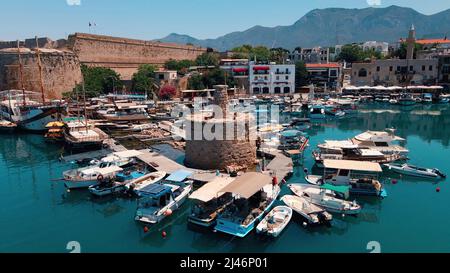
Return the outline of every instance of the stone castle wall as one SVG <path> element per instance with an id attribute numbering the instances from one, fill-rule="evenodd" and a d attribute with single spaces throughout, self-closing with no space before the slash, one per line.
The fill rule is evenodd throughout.
<path id="1" fill-rule="evenodd" d="M 173 44 L 113 37 L 80 33 L 69 36 L 67 48 L 73 51 L 79 58 L 81 63 L 90 66 L 108 67 L 114 70 L 120 74 L 123 80 L 130 80 L 141 64 L 152 64 L 157 66 L 161 66 L 170 59 L 179 60 L 186 59 L 193 60 L 206 51 L 206 49 L 198 47 Z"/>
<path id="2" fill-rule="evenodd" d="M 56 51 L 50 52 L 41 52 L 42 76 L 44 84 L 45 96 L 49 99 L 57 99 L 61 98 L 64 92 L 72 91 L 76 84 L 82 82 L 82 77 L 80 67 L 80 63 L 77 57 L 73 53 Z M 17 51 L 0 51 L 0 90 L 16 89 L 21 91 L 22 87 L 20 80 L 20 72 Z M 23 82 L 25 90 L 41 92 L 40 81 L 40 77 L 36 53 L 33 51 L 28 51 L 21 54 L 23 69 Z"/>

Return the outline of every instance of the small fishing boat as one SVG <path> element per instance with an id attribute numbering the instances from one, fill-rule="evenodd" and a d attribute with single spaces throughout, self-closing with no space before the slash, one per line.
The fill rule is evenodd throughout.
<path id="1" fill-rule="evenodd" d="M 416 99 L 413 98 L 412 95 L 408 94 L 401 94 L 400 98 L 398 100 L 398 104 L 402 106 L 411 106 L 416 104 L 417 103 Z"/>
<path id="2" fill-rule="evenodd" d="M 325 108 L 323 105 L 319 104 L 314 104 L 316 105 L 312 105 L 310 112 L 310 118 L 313 119 L 326 119 L 326 113 Z"/>
<path id="3" fill-rule="evenodd" d="M 9 133 L 14 131 L 17 127 L 18 126 L 14 123 L 9 121 L 4 120 L 0 120 L 0 133 Z"/>
<path id="4" fill-rule="evenodd" d="M 171 215 L 183 205 L 188 198 L 191 192 L 193 187 L 192 183 L 186 183 L 178 185 L 170 183 L 153 183 L 140 190 L 140 195 L 141 197 L 138 201 L 138 207 L 136 213 L 135 220 L 147 225 L 155 225 Z"/>
<path id="5" fill-rule="evenodd" d="M 424 178 L 428 178 L 437 179 L 446 178 L 446 175 L 439 170 L 435 169 L 423 168 L 407 164 L 385 164 L 384 166 L 388 168 L 390 170 L 400 174 L 405 175 Z"/>
<path id="6" fill-rule="evenodd" d="M 282 203 L 283 202 L 293 210 L 299 214 L 307 220 L 308 224 L 315 225 L 325 223 L 332 221 L 332 215 L 322 208 L 318 206 L 313 204 L 302 197 L 290 195 L 286 195 L 281 198 Z"/>
<path id="7" fill-rule="evenodd" d="M 393 105 L 394 105 L 398 104 L 398 100 L 396 99 L 392 99 L 388 102 Z"/>
<path id="8" fill-rule="evenodd" d="M 293 211 L 290 207 L 284 206 L 278 206 L 273 209 L 258 225 L 256 229 L 257 234 L 264 234 L 268 236 L 274 237 L 278 237 L 288 224 L 292 218 Z"/>
<path id="9" fill-rule="evenodd" d="M 133 192 L 138 195 L 140 195 L 140 191 L 150 185 L 159 182 L 164 179 L 167 174 L 166 172 L 153 172 L 155 173 L 150 173 L 141 177 L 138 178 L 126 184 L 125 187 L 128 190 Z"/>
<path id="10" fill-rule="evenodd" d="M 298 184 L 290 184 L 288 186 L 294 194 L 298 196 L 303 197 L 310 202 L 325 209 L 326 210 L 332 213 L 337 213 L 349 215 L 356 215 L 360 213 L 362 208 L 356 201 L 351 202 L 335 197 L 337 196 L 334 192 L 327 189 L 315 186 L 311 186 Z"/>
<path id="11" fill-rule="evenodd" d="M 89 190 L 93 195 L 101 197 L 109 195 L 116 193 L 120 193 L 125 191 L 126 189 L 125 185 L 131 181 L 137 180 L 144 176 L 145 176 L 145 172 L 139 171 L 134 171 L 130 172 L 121 172 L 116 175 L 115 179 L 110 179 L 102 181 L 97 185 L 93 185 L 89 187 Z"/>

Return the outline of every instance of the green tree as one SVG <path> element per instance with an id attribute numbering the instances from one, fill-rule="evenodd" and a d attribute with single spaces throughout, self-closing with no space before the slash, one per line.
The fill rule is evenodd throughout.
<path id="1" fill-rule="evenodd" d="M 286 49 L 279 47 L 281 48 L 276 48 L 270 49 L 270 61 L 275 62 L 280 64 L 284 62 L 288 57 L 290 53 L 290 51 Z"/>
<path id="2" fill-rule="evenodd" d="M 404 43 L 401 43 L 399 48 L 392 53 L 390 57 L 395 58 L 406 59 L 407 51 L 407 43 L 403 42 Z M 416 58 L 417 52 L 423 49 L 423 46 L 419 44 L 416 43 L 415 46 L 414 54 L 414 58 Z"/>
<path id="3" fill-rule="evenodd" d="M 213 52 L 208 52 L 200 55 L 196 58 L 196 65 L 201 66 L 218 66 L 220 61 L 218 54 L 217 54 Z"/>
<path id="4" fill-rule="evenodd" d="M 81 65 L 81 70 L 84 80 L 85 88 L 86 92 L 86 96 L 90 97 L 94 97 L 99 95 L 113 92 L 117 90 L 122 90 L 123 84 L 120 79 L 120 75 L 113 70 L 108 68 L 100 67 L 89 67 L 85 65 Z M 81 87 L 81 83 L 78 89 Z"/>
<path id="5" fill-rule="evenodd" d="M 186 74 L 188 71 L 189 67 L 194 66 L 195 66 L 195 62 L 191 60 L 179 60 L 179 61 L 171 59 L 172 60 L 167 61 L 164 66 L 166 70 L 174 70 L 181 74 Z"/>
<path id="6" fill-rule="evenodd" d="M 356 44 L 351 44 L 347 45 L 343 45 L 341 52 L 338 57 L 338 60 L 343 61 L 349 62 L 349 63 L 366 61 L 365 60 L 374 58 L 377 59 L 382 59 L 383 57 L 381 53 L 373 49 L 371 50 L 363 50 L 363 49 L 360 45 Z"/>
<path id="7" fill-rule="evenodd" d="M 189 78 L 188 85 L 188 89 L 195 90 L 201 90 L 205 89 L 205 85 L 203 83 L 203 79 L 202 75 L 198 74 L 199 75 L 193 75 L 193 76 Z"/>
<path id="8" fill-rule="evenodd" d="M 156 68 L 152 65 L 146 64 L 139 66 L 137 73 L 133 74 L 132 81 L 132 89 L 133 91 L 142 92 L 148 92 L 154 89 L 154 82 L 155 72 Z"/>
<path id="9" fill-rule="evenodd" d="M 298 88 L 306 85 L 307 83 L 308 85 L 308 74 L 305 63 L 303 61 L 299 61 L 295 63 L 296 71 L 296 77 L 295 81 L 296 88 Z"/>

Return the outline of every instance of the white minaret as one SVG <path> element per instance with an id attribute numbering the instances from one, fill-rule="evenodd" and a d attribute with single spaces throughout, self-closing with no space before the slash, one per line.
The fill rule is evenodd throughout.
<path id="1" fill-rule="evenodd" d="M 416 33 L 414 25 L 412 25 L 410 31 L 409 30 L 409 35 L 407 41 L 407 50 L 406 59 L 414 59 L 414 55 L 416 38 Z"/>

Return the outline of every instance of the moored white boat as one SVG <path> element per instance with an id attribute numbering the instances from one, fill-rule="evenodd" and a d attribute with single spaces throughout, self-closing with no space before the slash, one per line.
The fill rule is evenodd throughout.
<path id="1" fill-rule="evenodd" d="M 437 179 L 446 178 L 446 175 L 439 170 L 435 169 L 423 168 L 407 164 L 385 164 L 384 166 L 388 168 L 390 170 L 400 174 L 405 175 L 424 178 L 428 178 Z"/>
<path id="2" fill-rule="evenodd" d="M 292 217 L 293 211 L 290 207 L 284 206 L 278 206 L 273 209 L 258 225 L 256 228 L 256 232 L 259 234 L 264 234 L 273 237 L 278 237 L 285 228 L 289 223 Z"/>
<path id="3" fill-rule="evenodd" d="M 315 224 L 327 223 L 331 221 L 333 217 L 327 211 L 322 208 L 318 206 L 313 204 L 302 197 L 291 195 L 284 195 L 281 199 L 285 204 L 291 208 L 291 209 L 299 214 L 308 221 L 308 224 L 317 225 Z"/>
<path id="4" fill-rule="evenodd" d="M 139 195 L 141 190 L 150 185 L 159 182 L 164 179 L 167 174 L 166 172 L 153 172 L 136 179 L 126 184 L 125 187 L 128 190 L 132 191 L 137 194 Z"/>

